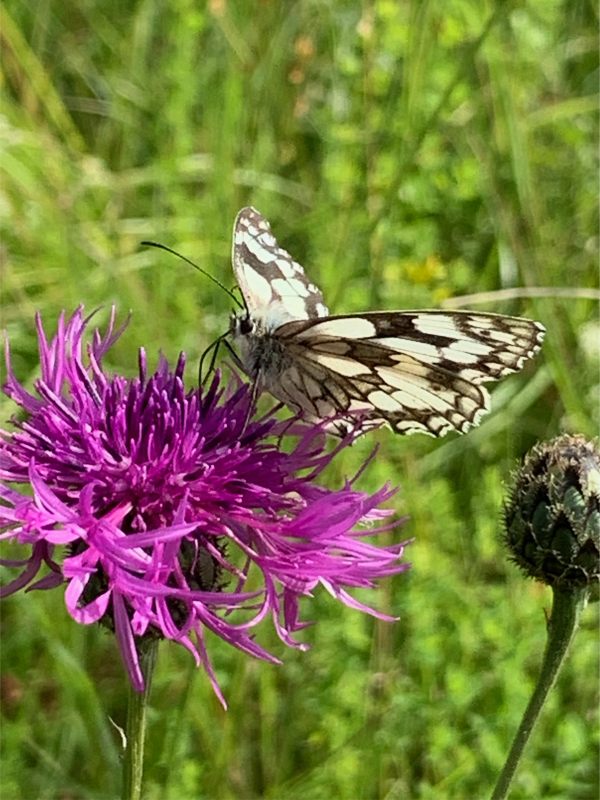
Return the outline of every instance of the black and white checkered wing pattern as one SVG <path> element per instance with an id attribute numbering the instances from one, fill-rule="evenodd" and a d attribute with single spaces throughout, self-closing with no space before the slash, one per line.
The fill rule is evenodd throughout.
<path id="1" fill-rule="evenodd" d="M 232 319 L 231 333 L 238 348 L 238 362 L 259 388 L 263 389 L 313 420 L 335 419 L 334 428 L 342 420 L 370 427 L 384 422 L 400 433 L 423 432 L 439 437 L 451 431 L 466 432 L 489 408 L 490 397 L 483 384 L 517 371 L 540 349 L 545 329 L 538 323 L 527 319 L 484 313 L 425 311 L 374 312 L 355 315 L 329 316 L 320 290 L 308 280 L 302 267 L 277 243 L 264 216 L 250 207 L 240 210 L 234 226 L 233 268 L 246 304 L 246 312 Z"/>
<path id="2" fill-rule="evenodd" d="M 540 348 L 544 333 L 543 325 L 526 319 L 492 314 L 462 312 L 403 311 L 329 317 L 324 320 L 286 323 L 277 330 L 277 336 L 290 356 L 289 366 L 279 373 L 276 396 L 316 418 L 344 415 L 372 423 L 387 422 L 396 432 L 408 434 L 418 432 L 441 436 L 451 431 L 465 432 L 489 410 L 490 395 L 482 384 L 499 379 L 520 369 Z"/>
<path id="3" fill-rule="evenodd" d="M 238 214 L 234 225 L 232 261 L 235 276 L 250 314 L 267 319 L 271 316 L 275 319 L 293 319 L 304 320 L 316 317 L 325 317 L 328 313 L 321 291 L 308 280 L 302 266 L 295 261 L 287 251 L 279 246 L 266 219 L 253 207 L 244 207 Z"/>

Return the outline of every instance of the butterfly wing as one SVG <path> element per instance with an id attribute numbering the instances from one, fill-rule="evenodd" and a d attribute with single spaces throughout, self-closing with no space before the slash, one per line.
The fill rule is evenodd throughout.
<path id="1" fill-rule="evenodd" d="M 276 397 L 317 419 L 336 416 L 358 417 L 373 424 L 386 421 L 398 433 L 423 432 L 439 437 L 453 430 L 461 433 L 478 424 L 482 415 L 489 409 L 489 392 L 481 385 L 519 370 L 540 348 L 545 329 L 538 323 L 522 318 L 472 312 L 402 311 L 337 316 L 314 320 L 289 322 L 276 329 L 276 337 L 287 356 L 277 374 L 267 375 L 266 386 Z"/>
<path id="2" fill-rule="evenodd" d="M 279 399 L 314 419 L 345 418 L 368 426 L 386 422 L 400 433 L 425 432 L 439 437 L 453 430 L 463 432 L 477 423 L 489 407 L 490 396 L 482 384 L 519 370 L 539 349 L 544 333 L 543 326 L 531 320 L 486 313 L 427 311 L 378 312 L 355 315 L 329 316 L 320 290 L 308 280 L 302 267 L 278 244 L 266 219 L 255 208 L 247 207 L 240 210 L 234 225 L 232 263 L 246 306 L 246 315 L 233 320 L 232 333 L 240 348 L 240 364 L 255 382 Z"/>
<path id="3" fill-rule="evenodd" d="M 309 281 L 301 265 L 296 262 L 287 251 L 279 246 L 266 219 L 254 208 L 246 207 L 241 209 L 236 218 L 233 233 L 232 260 L 235 277 L 240 288 L 249 314 L 264 320 L 267 329 L 276 327 L 283 320 L 307 320 L 311 318 L 327 316 L 328 310 L 324 303 L 321 291 Z"/>

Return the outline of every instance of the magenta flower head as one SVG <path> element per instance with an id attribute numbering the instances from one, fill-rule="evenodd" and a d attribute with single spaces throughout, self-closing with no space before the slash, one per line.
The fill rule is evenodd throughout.
<path id="1" fill-rule="evenodd" d="M 327 451 L 324 430 L 296 419 L 285 423 L 294 443 L 285 453 L 280 446 L 284 425 L 271 415 L 250 422 L 251 390 L 237 380 L 225 387 L 217 374 L 207 390 L 185 390 L 183 353 L 172 371 L 162 357 L 155 372 L 149 375 L 144 350 L 140 350 L 138 376 L 134 379 L 108 374 L 101 361 L 126 326 L 116 329 L 114 309 L 104 335 L 96 329 L 86 345 L 84 339 L 89 321 L 80 308 L 67 320 L 61 314 L 56 335 L 49 341 L 37 317 L 41 370 L 33 395 L 14 376 L 7 344 L 7 380 L 4 390 L 24 411 L 12 431 L 0 431 L 0 538 L 15 540 L 29 549 L 27 559 L 0 563 L 22 570 L 2 591 L 5 596 L 22 588 L 45 589 L 64 585 L 67 611 L 79 624 L 102 622 L 114 630 L 131 683 L 139 692 L 145 687 L 137 650 L 142 637 L 168 638 L 186 647 L 206 670 L 217 696 L 224 703 L 204 645 L 207 629 L 247 654 L 275 663 L 279 661 L 256 643 L 253 629 L 269 616 L 281 640 L 289 646 L 304 648 L 292 635 L 307 624 L 299 618 L 299 600 L 320 585 L 345 604 L 389 620 L 353 598 L 347 589 L 374 586 L 375 579 L 405 571 L 409 565 L 399 562 L 406 542 L 380 548 L 366 539 L 397 524 L 384 521 L 392 512 L 378 507 L 394 493 L 386 486 L 373 494 L 358 492 L 351 482 L 334 491 L 316 484 L 319 474 L 348 443 L 349 438 Z"/>

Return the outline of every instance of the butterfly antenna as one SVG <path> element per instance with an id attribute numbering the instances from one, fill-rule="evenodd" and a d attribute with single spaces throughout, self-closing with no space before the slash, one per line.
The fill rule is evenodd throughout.
<path id="1" fill-rule="evenodd" d="M 143 240 L 140 245 L 152 247 L 163 250 L 178 257 L 190 265 L 202 274 L 209 278 L 214 283 L 227 293 L 228 295 L 234 302 L 238 308 L 243 309 L 244 305 L 240 301 L 233 291 L 234 290 L 229 289 L 215 277 L 200 267 L 188 258 L 177 251 L 163 244 L 147 240 Z"/>

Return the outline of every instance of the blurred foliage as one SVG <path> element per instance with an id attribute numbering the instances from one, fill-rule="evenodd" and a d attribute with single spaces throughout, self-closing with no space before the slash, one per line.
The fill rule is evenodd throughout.
<path id="1" fill-rule="evenodd" d="M 227 324 L 228 297 L 182 262 L 138 245 L 146 237 L 173 246 L 224 281 L 233 283 L 229 261 L 231 223 L 241 205 L 254 204 L 271 220 L 277 237 L 309 270 L 335 312 L 377 308 L 437 307 L 467 293 L 474 307 L 535 317 L 549 328 L 541 358 L 494 390 L 494 413 L 471 435 L 442 442 L 379 433 L 380 452 L 362 482 L 372 488 L 387 480 L 402 486 L 397 510 L 412 517 L 400 534 L 416 536 L 409 550 L 413 572 L 382 585 L 377 605 L 402 618 L 395 626 L 363 618 L 319 594 L 304 610 L 320 623 L 304 633 L 314 647 L 308 654 L 287 652 L 267 629 L 258 636 L 286 661 L 278 668 L 251 661 L 211 640 L 210 649 L 231 708 L 224 714 L 187 654 L 163 646 L 155 681 L 148 739 L 147 798 L 478 798 L 488 795 L 528 698 L 544 645 L 545 589 L 524 582 L 503 557 L 498 537 L 502 485 L 513 463 L 532 443 L 564 430 L 594 435 L 599 426 L 597 280 L 597 8 L 584 0 L 533 0 L 478 3 L 473 0 L 342 0 L 132 1 L 9 0 L 0 8 L 3 78 L 0 122 L 2 270 L 2 323 L 11 338 L 17 375 L 30 384 L 37 372 L 33 315 L 38 308 L 50 326 L 61 308 L 108 306 L 134 311 L 130 328 L 112 356 L 112 366 L 132 375 L 138 345 L 173 358 L 183 348 L 193 361 Z M 125 680 L 109 635 L 72 625 L 58 592 L 11 597 L 2 607 L 2 798 L 114 798 L 119 784 L 119 737 L 112 724 L 124 724 Z M 511 796 L 584 799 L 598 796 L 595 607 L 589 608 L 575 648 L 532 742 Z M 373 444 L 361 441 L 330 474 L 333 483 L 352 473 Z M 3 400 L 2 419 L 13 412 Z"/>

